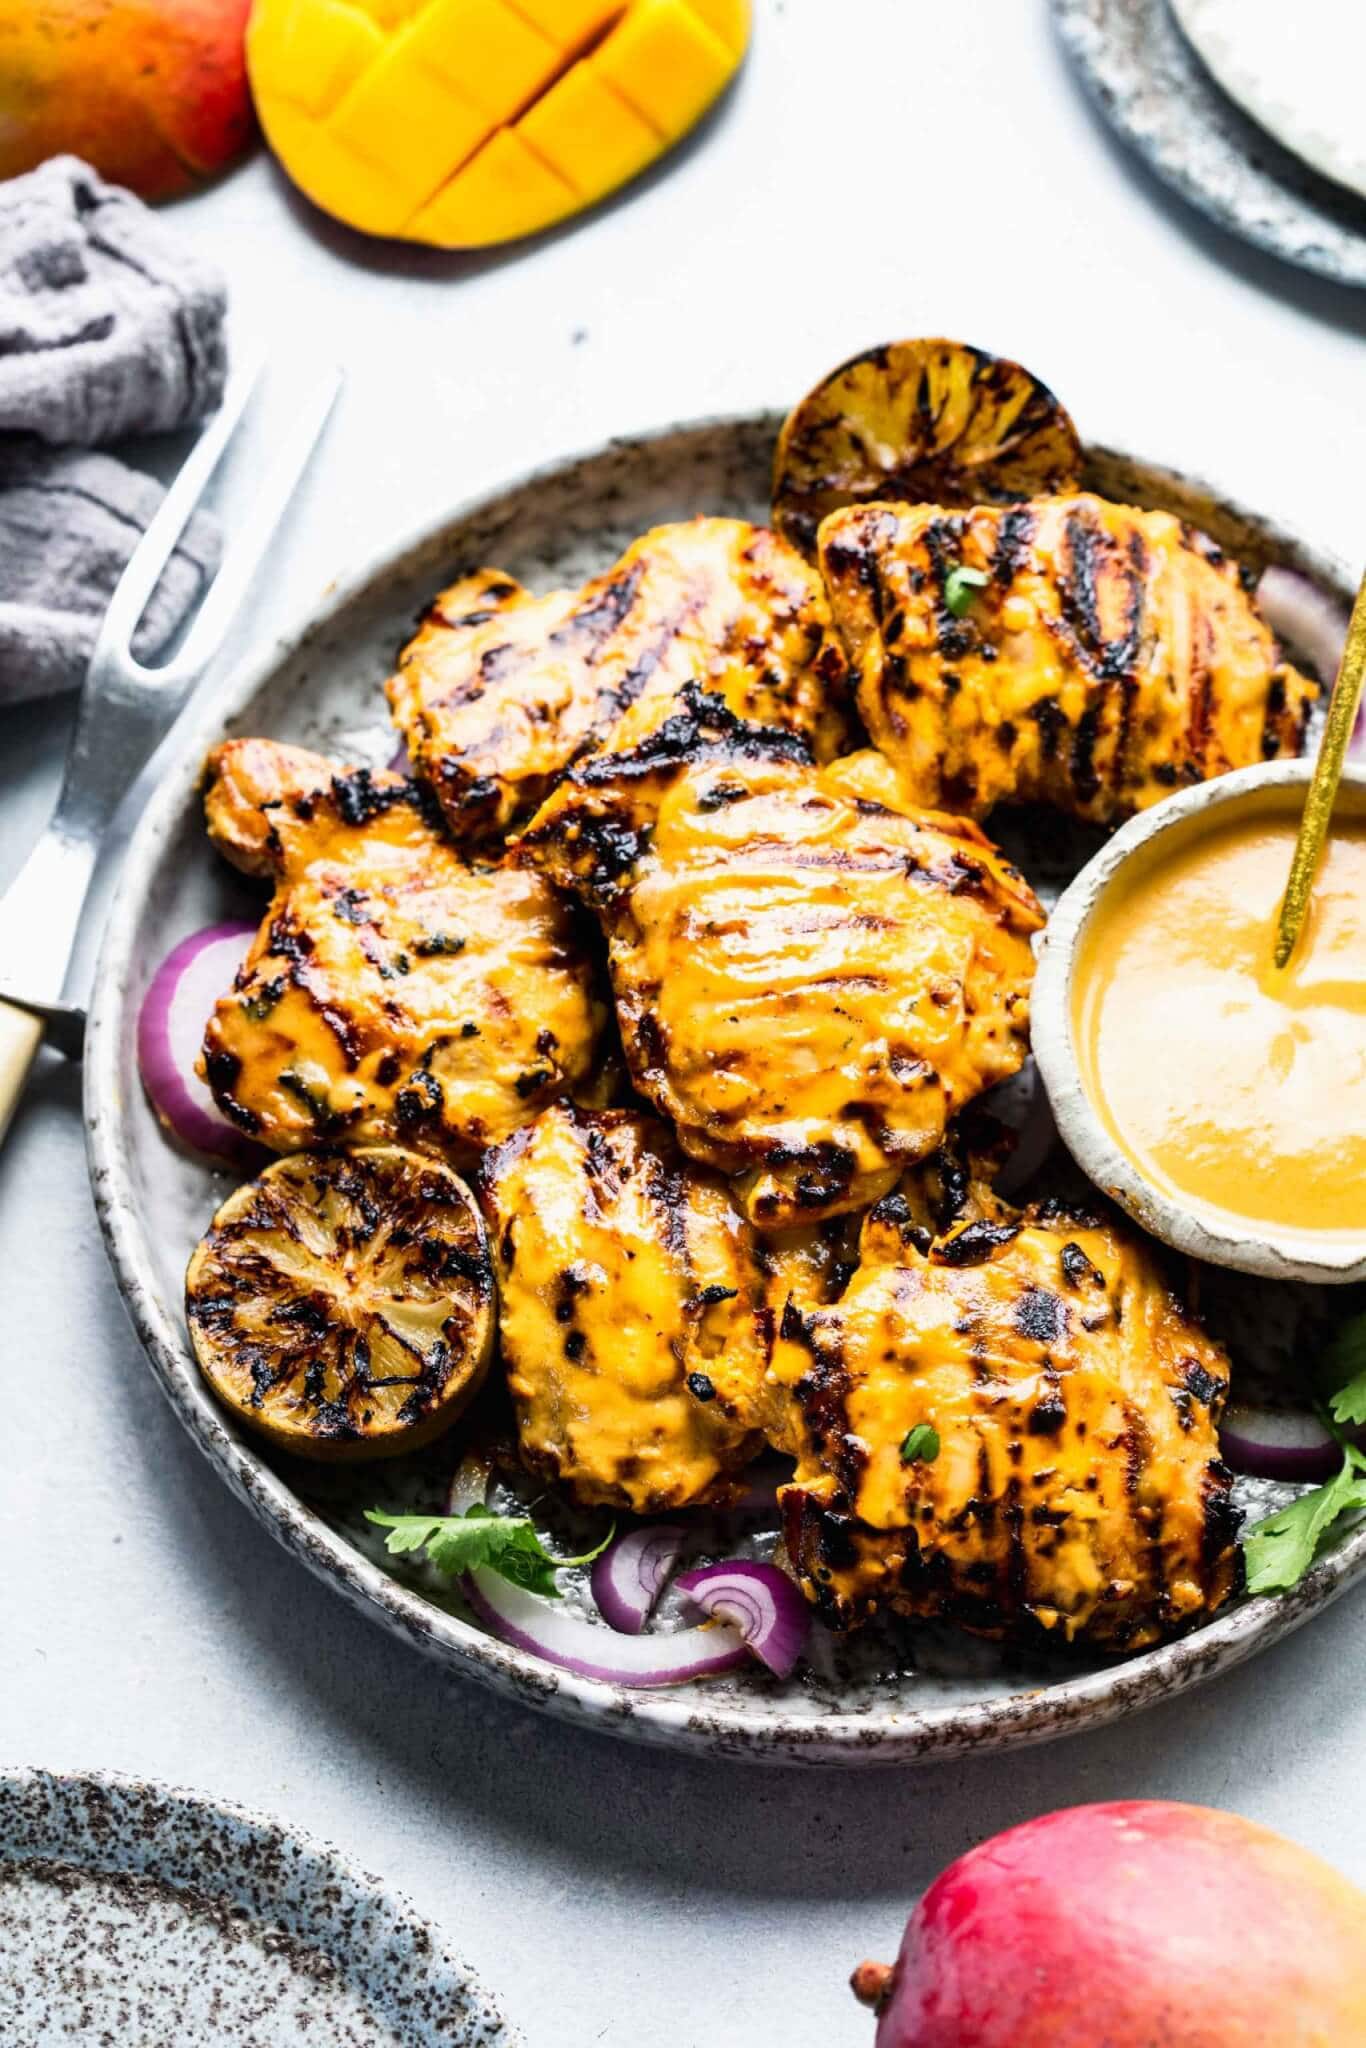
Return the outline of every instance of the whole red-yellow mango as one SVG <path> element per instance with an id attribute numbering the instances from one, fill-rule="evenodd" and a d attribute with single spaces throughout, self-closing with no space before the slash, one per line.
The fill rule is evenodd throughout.
<path id="1" fill-rule="evenodd" d="M 223 171 L 243 152 L 254 136 L 254 119 L 246 80 L 243 38 L 250 0 L 0 0 L 0 179 L 31 169 L 50 156 L 69 152 L 87 161 L 102 175 L 152 201 L 177 196 Z"/>
<path id="2" fill-rule="evenodd" d="M 866 1963 L 854 1976 L 855 1990 L 881 2008 L 875 2048 L 1240 2048 L 1359 2048 L 1366 2043 L 1366 1895 L 1299 1845 L 1230 1813 L 1168 1802 L 1129 1801 L 1078 1807 L 1047 1815 L 983 1842 L 944 1871 L 914 1909 L 893 1970 Z"/>

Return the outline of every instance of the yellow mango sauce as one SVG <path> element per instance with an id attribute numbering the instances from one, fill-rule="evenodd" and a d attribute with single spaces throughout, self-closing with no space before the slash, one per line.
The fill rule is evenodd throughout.
<path id="1" fill-rule="evenodd" d="M 1080 945 L 1073 995 L 1073 1038 L 1085 1088 L 1119 1148 L 1150 1184 L 1213 1224 L 1253 1225 L 1278 1237 L 1366 1231 L 1366 820 L 1344 817 L 1344 791 L 1297 951 L 1284 972 L 1273 967 L 1274 927 L 1289 868 L 1298 812 L 1263 799 L 1215 822 L 1198 821 L 1134 858 L 1097 904 Z"/>

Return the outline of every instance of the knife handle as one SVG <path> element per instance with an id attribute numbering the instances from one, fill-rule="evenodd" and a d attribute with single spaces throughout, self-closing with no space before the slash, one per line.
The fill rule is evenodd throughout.
<path id="1" fill-rule="evenodd" d="M 0 1000 L 0 1142 L 2 1142 L 43 1037 L 42 1021 Z"/>

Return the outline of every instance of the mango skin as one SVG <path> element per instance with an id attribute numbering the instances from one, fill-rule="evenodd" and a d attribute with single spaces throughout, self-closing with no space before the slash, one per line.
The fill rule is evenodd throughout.
<path id="1" fill-rule="evenodd" d="M 876 2035 L 877 2048 L 1127 2048 L 1344 2048 L 1366 2041 L 1366 1895 L 1300 1846 L 1232 1814 L 1178 1803 L 1131 1801 L 1070 1808 L 1019 1826 L 970 1851 L 940 1875 L 910 1917 Z"/>
<path id="2" fill-rule="evenodd" d="M 151 201 L 179 196 L 221 173 L 252 144 L 255 125 L 246 79 L 243 34 L 250 0 L 5 0 L 0 7 L 0 179 L 23 173 L 55 154 L 73 153 L 105 177 Z"/>
<path id="3" fill-rule="evenodd" d="M 691 129 L 725 89 L 743 59 L 750 31 L 750 0 L 524 0 L 255 0 L 246 39 L 250 79 L 265 136 L 289 177 L 318 207 L 359 231 L 457 250 L 492 245 L 538 232 L 593 204 L 635 177 Z"/>

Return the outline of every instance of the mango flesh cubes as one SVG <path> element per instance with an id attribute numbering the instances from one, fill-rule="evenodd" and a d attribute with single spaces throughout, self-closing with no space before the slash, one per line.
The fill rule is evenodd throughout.
<path id="1" fill-rule="evenodd" d="M 474 248 L 534 233 L 597 201 L 644 169 L 693 127 L 726 86 L 742 60 L 750 31 L 750 0 L 488 0 L 255 0 L 247 34 L 248 69 L 262 127 L 285 171 L 315 204 L 356 229 L 454 248 Z"/>

